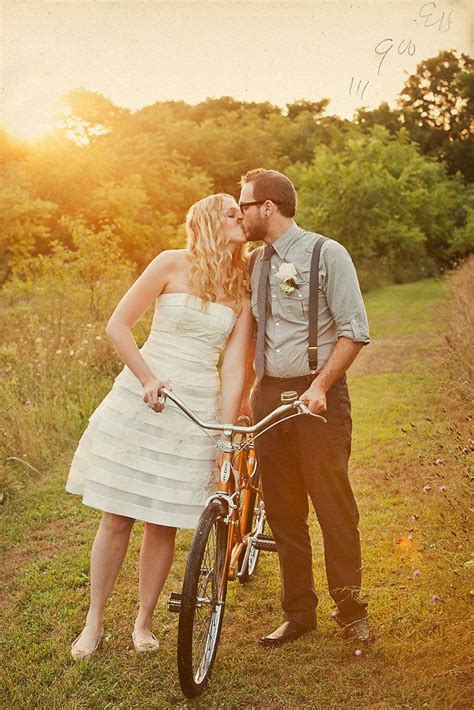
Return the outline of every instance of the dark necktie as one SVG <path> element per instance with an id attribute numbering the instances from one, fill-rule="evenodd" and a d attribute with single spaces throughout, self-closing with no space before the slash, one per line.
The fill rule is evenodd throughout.
<path id="1" fill-rule="evenodd" d="M 265 364 L 265 333 L 267 309 L 267 300 L 270 265 L 270 259 L 275 250 L 272 245 L 265 245 L 258 284 L 257 297 L 258 328 L 257 335 L 255 361 L 255 369 L 257 378 L 260 382 L 264 374 Z"/>

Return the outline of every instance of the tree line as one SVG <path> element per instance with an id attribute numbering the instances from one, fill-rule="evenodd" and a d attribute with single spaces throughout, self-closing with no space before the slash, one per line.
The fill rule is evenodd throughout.
<path id="1" fill-rule="evenodd" d="M 56 129 L 35 145 L 15 141 L 4 132 L 0 135 L 0 158 L 3 166 L 0 184 L 0 282 L 30 278 L 46 257 L 77 253 L 77 234 L 87 234 L 92 251 L 106 232 L 108 247 L 139 271 L 162 249 L 184 245 L 183 219 L 190 204 L 209 193 L 223 191 L 238 196 L 240 176 L 253 167 L 266 167 L 284 171 L 294 181 L 299 193 L 298 220 L 303 227 L 326 234 L 347 246 L 359 268 L 364 289 L 385 281 L 406 281 L 435 273 L 471 252 L 474 241 L 474 61 L 467 55 L 446 50 L 420 63 L 402 88 L 395 109 L 384 103 L 374 110 L 358 109 L 351 121 L 327 114 L 329 98 L 314 102 L 302 99 L 281 108 L 267 102 L 244 102 L 228 97 L 210 98 L 194 106 L 181 101 L 157 102 L 138 111 L 121 108 L 99 93 L 75 89 L 63 98 L 67 109 Z"/>

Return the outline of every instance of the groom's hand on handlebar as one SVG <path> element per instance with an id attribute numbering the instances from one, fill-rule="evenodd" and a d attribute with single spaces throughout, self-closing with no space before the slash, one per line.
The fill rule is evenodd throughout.
<path id="1" fill-rule="evenodd" d="M 299 398 L 300 401 L 304 402 L 312 413 L 318 414 L 322 414 L 327 411 L 327 407 L 326 392 L 317 383 L 316 379 L 312 384 Z"/>

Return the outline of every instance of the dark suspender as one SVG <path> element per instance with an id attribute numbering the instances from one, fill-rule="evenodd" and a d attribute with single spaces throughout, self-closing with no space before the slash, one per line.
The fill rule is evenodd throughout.
<path id="1" fill-rule="evenodd" d="M 317 344 L 318 334 L 318 315 L 319 269 L 320 253 L 323 243 L 328 239 L 320 235 L 314 246 L 311 259 L 310 272 L 309 311 L 309 325 L 308 361 L 311 374 L 317 373 L 318 355 L 318 348 Z M 260 250 L 256 249 L 251 252 L 250 258 L 249 271 L 251 277 L 257 255 Z"/>
<path id="2" fill-rule="evenodd" d="M 328 240 L 320 235 L 313 249 L 310 270 L 309 310 L 309 334 L 308 361 L 311 374 L 317 373 L 318 355 L 318 348 L 317 344 L 318 338 L 318 302 L 319 280 L 319 267 L 320 253 L 323 243 Z"/>

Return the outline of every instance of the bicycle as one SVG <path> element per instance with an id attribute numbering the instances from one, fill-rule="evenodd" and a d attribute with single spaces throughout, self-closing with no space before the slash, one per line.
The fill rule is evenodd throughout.
<path id="1" fill-rule="evenodd" d="M 172 592 L 168 601 L 168 610 L 179 613 L 177 657 L 179 680 L 182 691 L 189 698 L 195 697 L 205 690 L 216 657 L 223 620 L 228 581 L 247 582 L 255 572 L 261 551 L 277 552 L 273 537 L 264 534 L 266 516 L 254 446 L 255 439 L 270 428 L 294 417 L 309 415 L 326 422 L 324 417 L 312 413 L 292 390 L 281 394 L 282 404 L 254 425 L 205 423 L 201 421 L 172 391 L 162 387 L 160 401 L 164 406 L 169 399 L 202 430 L 223 432 L 225 439 L 213 442 L 223 456 L 218 490 L 208 498 L 195 530 L 188 557 L 181 593 Z M 290 410 L 299 410 L 287 416 Z"/>

